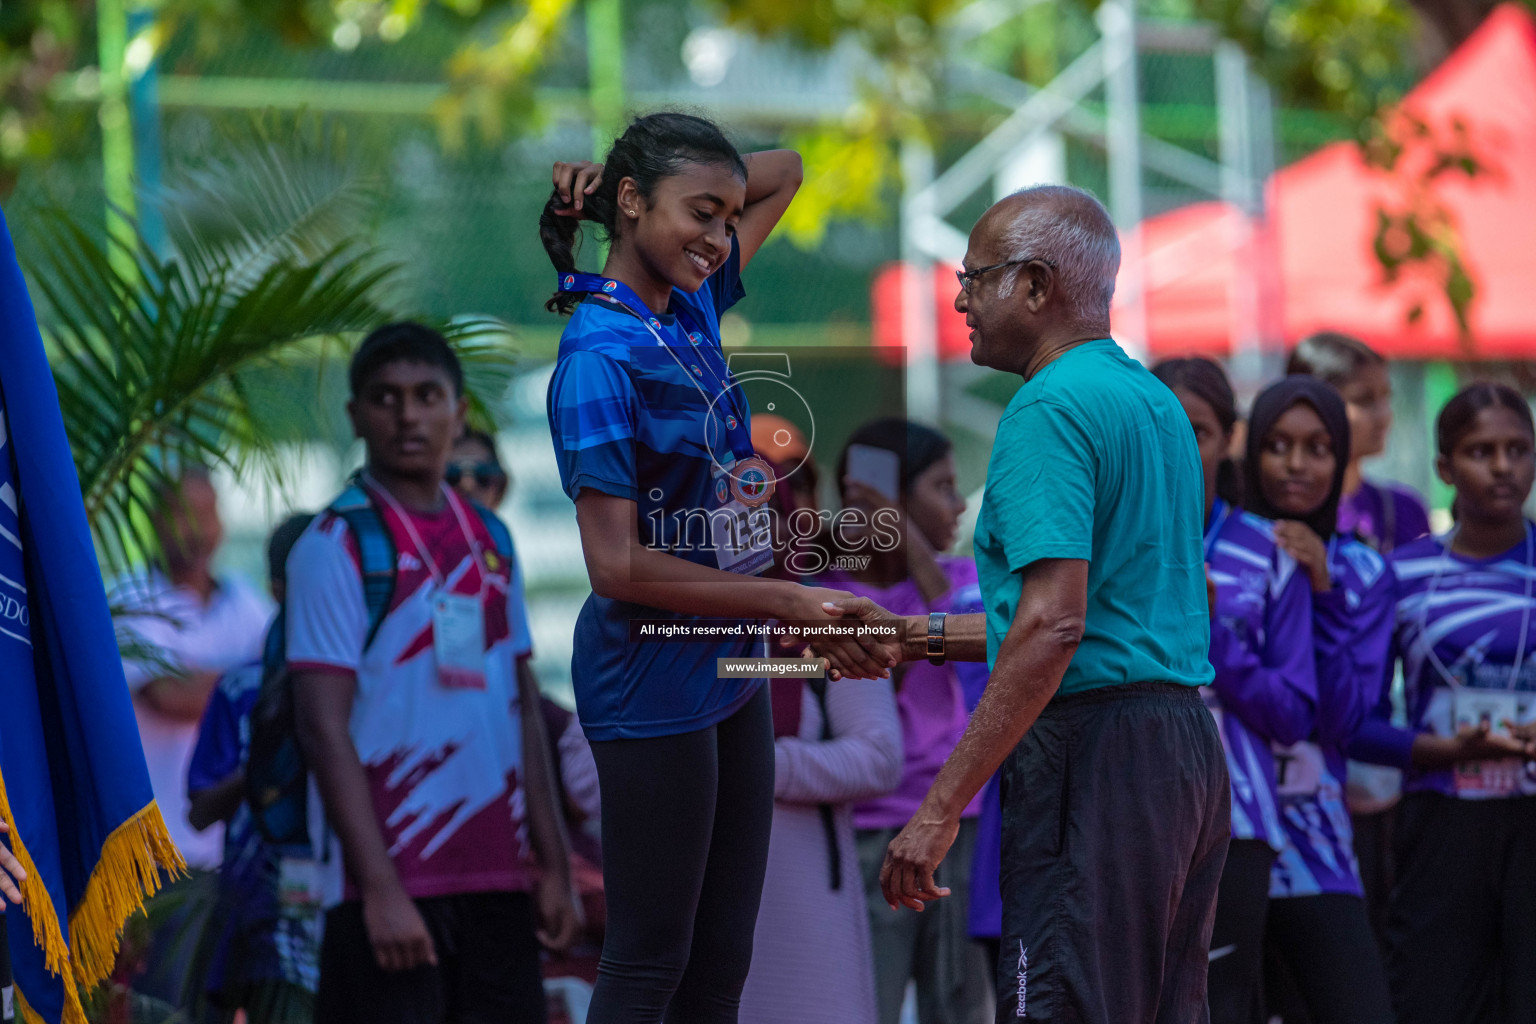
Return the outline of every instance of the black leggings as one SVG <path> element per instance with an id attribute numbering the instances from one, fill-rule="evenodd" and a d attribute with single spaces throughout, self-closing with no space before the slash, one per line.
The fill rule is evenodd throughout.
<path id="1" fill-rule="evenodd" d="M 1263 1024 L 1262 984 L 1265 928 L 1269 902 L 1270 871 L 1277 853 L 1263 841 L 1234 839 L 1230 843 L 1218 893 L 1209 960 L 1208 991 L 1211 1024 Z"/>
<path id="2" fill-rule="evenodd" d="M 1280 1017 L 1285 1024 L 1393 1024 L 1394 1018 L 1385 972 L 1363 897 L 1344 894 L 1324 894 L 1270 900 L 1267 930 L 1272 956 L 1266 981 L 1269 998 L 1268 1015 Z"/>
<path id="3" fill-rule="evenodd" d="M 1410 793 L 1399 803 L 1395 838 L 1398 872 L 1390 909 L 1388 975 L 1400 1024 L 1531 1024 L 1536 1021 L 1536 796 L 1471 801 L 1432 793 Z"/>
<path id="4" fill-rule="evenodd" d="M 741 993 L 751 962 L 754 931 L 766 867 L 773 806 L 775 755 L 768 687 L 764 686 L 741 710 L 713 727 L 668 737 L 592 742 L 601 791 L 601 819 L 607 922 L 598 978 L 587 1018 L 588 1024 L 736 1024 Z"/>

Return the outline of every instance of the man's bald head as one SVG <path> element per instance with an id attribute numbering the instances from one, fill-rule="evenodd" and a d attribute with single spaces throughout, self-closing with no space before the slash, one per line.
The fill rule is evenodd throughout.
<path id="1" fill-rule="evenodd" d="M 1065 313 L 1083 326 L 1107 327 L 1120 257 L 1118 234 L 1106 210 L 1091 193 L 1068 185 L 1038 185 L 1017 191 L 994 204 L 977 224 L 977 232 L 989 238 L 1000 261 L 1039 259 L 1054 266 Z M 1000 297 L 1006 298 L 1012 290 L 1017 275 L 1010 274 L 998 284 Z"/>

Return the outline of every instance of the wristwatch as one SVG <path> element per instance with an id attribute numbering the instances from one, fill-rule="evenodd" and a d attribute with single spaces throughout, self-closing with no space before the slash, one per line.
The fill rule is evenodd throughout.
<path id="1" fill-rule="evenodd" d="M 945 663 L 946 657 L 945 634 L 946 612 L 933 612 L 928 615 L 926 652 L 928 661 L 934 665 L 941 665 Z"/>

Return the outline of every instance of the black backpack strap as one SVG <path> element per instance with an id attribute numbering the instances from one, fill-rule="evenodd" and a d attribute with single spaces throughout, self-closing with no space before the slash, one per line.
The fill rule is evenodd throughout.
<path id="1" fill-rule="evenodd" d="M 830 889 L 838 892 L 842 885 L 842 868 L 836 826 L 834 806 L 828 803 L 822 803 L 818 808 L 827 839 L 830 861 Z M 827 677 L 808 680 L 808 685 L 818 702 L 822 716 L 822 741 L 827 741 L 833 738 L 826 697 L 828 685 Z"/>

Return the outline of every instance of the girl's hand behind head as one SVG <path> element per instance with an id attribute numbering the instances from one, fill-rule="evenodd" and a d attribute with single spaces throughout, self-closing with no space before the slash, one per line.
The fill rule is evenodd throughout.
<path id="1" fill-rule="evenodd" d="M 602 181 L 603 164 L 586 161 L 562 162 L 556 161 L 553 166 L 552 179 L 554 187 L 565 207 L 556 211 L 561 216 L 583 217 L 584 198 L 596 190 Z"/>

